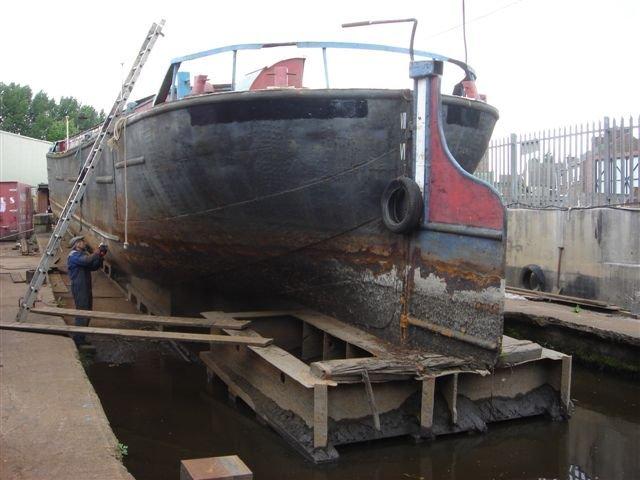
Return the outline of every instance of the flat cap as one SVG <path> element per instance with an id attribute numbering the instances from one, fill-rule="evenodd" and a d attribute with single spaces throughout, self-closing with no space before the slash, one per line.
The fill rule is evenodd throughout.
<path id="1" fill-rule="evenodd" d="M 71 239 L 68 244 L 69 248 L 73 248 L 77 242 L 84 239 L 84 236 L 76 236 L 72 238 Z"/>

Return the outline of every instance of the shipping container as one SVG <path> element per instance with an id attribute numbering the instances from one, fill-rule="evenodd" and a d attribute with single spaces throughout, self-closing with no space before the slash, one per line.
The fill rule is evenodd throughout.
<path id="1" fill-rule="evenodd" d="M 31 194 L 31 186 L 23 183 L 6 181 L 0 182 L 0 240 L 11 240 L 19 238 L 23 234 L 28 237 L 32 234 L 33 209 L 33 202 Z"/>

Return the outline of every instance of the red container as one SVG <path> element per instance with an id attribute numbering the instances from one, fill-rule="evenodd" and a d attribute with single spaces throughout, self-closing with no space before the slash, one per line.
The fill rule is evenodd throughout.
<path id="1" fill-rule="evenodd" d="M 0 240 L 7 240 L 17 239 L 23 234 L 28 237 L 31 236 L 33 226 L 33 202 L 31 194 L 31 186 L 17 182 L 0 182 Z"/>

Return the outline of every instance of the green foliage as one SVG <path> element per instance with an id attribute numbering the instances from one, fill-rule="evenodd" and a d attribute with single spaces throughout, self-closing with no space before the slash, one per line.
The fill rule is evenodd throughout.
<path id="1" fill-rule="evenodd" d="M 581 311 L 581 307 L 577 304 L 576 304 L 573 311 L 575 312 L 573 313 L 579 314 Z"/>
<path id="2" fill-rule="evenodd" d="M 92 106 L 82 104 L 76 99 L 72 97 L 62 97 L 58 103 L 42 91 L 33 95 L 30 87 L 13 83 L 7 84 L 0 82 L 0 129 L 11 132 L 35 138 L 51 141 L 60 140 L 66 136 L 66 116 L 69 116 L 69 133 L 72 135 L 92 127 L 104 121 L 105 116 L 104 111 L 97 112 Z"/>
<path id="3" fill-rule="evenodd" d="M 120 442 L 117 445 L 117 452 L 120 459 L 123 457 L 128 455 L 128 446 Z"/>

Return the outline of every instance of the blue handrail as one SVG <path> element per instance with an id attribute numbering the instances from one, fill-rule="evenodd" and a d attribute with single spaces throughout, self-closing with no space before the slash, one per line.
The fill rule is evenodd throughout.
<path id="1" fill-rule="evenodd" d="M 476 80 L 475 71 L 464 62 L 431 52 L 420 50 L 414 50 L 395 46 L 376 44 L 344 42 L 325 42 L 305 41 L 303 42 L 260 43 L 228 45 L 195 53 L 172 59 L 167 73 L 154 102 L 154 106 L 164 102 L 174 87 L 180 65 L 184 62 L 228 52 L 233 52 L 232 88 L 235 89 L 237 52 L 244 50 L 255 50 L 279 47 L 314 48 L 322 49 L 325 68 L 325 78 L 328 89 L 329 87 L 326 56 L 326 48 L 379 51 L 411 55 L 418 57 L 428 58 L 438 61 L 451 63 L 461 68 L 465 73 L 465 79 Z"/>
<path id="2" fill-rule="evenodd" d="M 259 49 L 290 46 L 300 48 L 319 48 L 324 49 L 329 48 L 380 51 L 410 55 L 410 49 L 401 47 L 377 44 L 345 42 L 326 42 L 304 41 L 302 42 L 261 43 L 229 45 L 199 52 L 172 59 L 171 65 L 180 64 L 184 62 L 218 54 L 228 52 L 235 52 L 243 50 L 255 50 Z M 420 57 L 430 58 L 435 60 L 452 63 L 460 67 L 472 78 L 477 78 L 473 69 L 463 62 L 455 59 L 431 52 L 420 50 L 414 50 L 414 55 Z"/>

